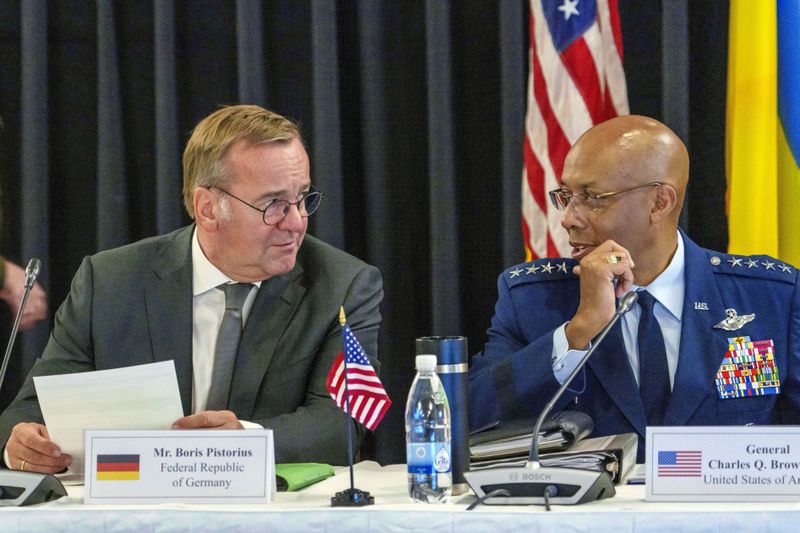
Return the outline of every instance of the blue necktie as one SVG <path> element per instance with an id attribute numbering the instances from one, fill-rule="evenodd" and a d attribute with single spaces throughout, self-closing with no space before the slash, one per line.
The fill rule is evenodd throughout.
<path id="1" fill-rule="evenodd" d="M 252 286 L 251 284 L 237 283 L 230 283 L 217 287 L 225 292 L 225 301 L 226 307 L 218 335 L 212 379 L 206 409 L 211 410 L 220 410 L 227 409 L 231 383 L 241 335 L 243 327 L 242 308 Z"/>
<path id="2" fill-rule="evenodd" d="M 639 378 L 640 394 L 644 407 L 648 425 L 657 426 L 662 424 L 671 393 L 669 374 L 664 340 L 661 328 L 654 315 L 653 310 L 656 301 L 651 294 L 644 290 L 638 292 L 638 302 L 641 308 L 641 314 L 639 322 L 638 337 L 639 365 L 640 369 Z"/>

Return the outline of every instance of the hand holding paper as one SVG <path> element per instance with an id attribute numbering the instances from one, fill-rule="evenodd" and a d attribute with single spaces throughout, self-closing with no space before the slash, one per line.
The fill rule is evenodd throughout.
<path id="1" fill-rule="evenodd" d="M 10 468 L 21 470 L 52 474 L 61 471 L 72 463 L 72 457 L 67 454 L 62 454 L 60 448 L 51 441 L 46 426 L 36 423 L 20 423 L 15 426 L 6 445 L 7 461 Z"/>
<path id="2" fill-rule="evenodd" d="M 72 456 L 71 473 L 79 474 L 83 473 L 84 447 L 83 430 L 88 429 L 169 429 L 183 414 L 173 361 L 165 362 L 108 370 L 71 374 L 35 377 L 34 382 L 41 409 L 46 425 L 45 431 L 58 446 L 61 452 Z"/>
<path id="3" fill-rule="evenodd" d="M 244 429 L 244 427 L 232 411 L 224 410 L 222 411 L 205 411 L 180 418 L 173 423 L 172 428 L 175 429 Z"/>

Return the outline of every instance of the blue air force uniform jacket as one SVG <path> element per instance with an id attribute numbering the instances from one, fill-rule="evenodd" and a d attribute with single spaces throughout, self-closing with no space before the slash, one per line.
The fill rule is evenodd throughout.
<path id="1" fill-rule="evenodd" d="M 724 254 L 701 248 L 685 236 L 685 291 L 678 363 L 672 393 L 663 425 L 800 424 L 800 297 L 797 269 L 765 255 L 748 257 Z M 474 429 L 499 421 L 537 416 L 559 386 L 552 369 L 552 338 L 554 330 L 573 316 L 579 303 L 579 278 L 572 273 L 574 259 L 540 259 L 508 269 L 498 279 L 499 296 L 484 351 L 473 358 L 470 369 L 470 427 Z M 580 409 L 594 420 L 594 436 L 634 432 L 639 436 L 641 461 L 645 432 L 646 418 L 636 382 L 625 351 L 620 327 L 618 323 L 589 361 L 583 375 L 579 374 L 556 408 Z M 728 337 L 748 336 L 751 341 L 771 340 L 780 383 L 779 394 L 720 399 L 714 378 L 729 347 Z M 752 314 L 756 317 L 733 332 L 713 327 L 727 317 L 727 310 L 735 310 L 739 316 Z"/>

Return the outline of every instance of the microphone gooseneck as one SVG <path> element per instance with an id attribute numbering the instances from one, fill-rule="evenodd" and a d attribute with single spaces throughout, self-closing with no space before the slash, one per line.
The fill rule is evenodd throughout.
<path id="1" fill-rule="evenodd" d="M 0 390 L 2 387 L 8 364 L 18 331 L 19 326 L 27 301 L 30 292 L 40 271 L 41 263 L 39 259 L 34 257 L 30 259 L 26 268 L 25 273 L 24 291 L 22 297 L 9 338 L 7 346 L 0 370 Z"/>
<path id="2" fill-rule="evenodd" d="M 585 503 L 611 497 L 616 494 L 612 479 L 606 472 L 577 468 L 542 466 L 539 461 L 538 448 L 541 426 L 553 407 L 620 317 L 632 307 L 638 297 L 635 292 L 629 292 L 623 296 L 612 318 L 595 339 L 592 348 L 586 352 L 553 397 L 539 414 L 533 434 L 529 460 L 522 466 L 488 468 L 463 473 L 481 503 L 488 505 L 543 504 L 549 510 L 551 504 L 571 505 Z"/>
<path id="3" fill-rule="evenodd" d="M 542 410 L 538 418 L 533 432 L 530 452 L 527 466 L 537 468 L 540 466 L 539 459 L 539 436 L 540 430 L 547 416 L 560 398 L 577 375 L 583 368 L 587 362 L 622 315 L 629 311 L 638 298 L 638 294 L 634 291 L 630 291 L 623 296 L 613 316 L 596 338 L 591 348 L 586 352 L 555 394 Z"/>
<path id="4" fill-rule="evenodd" d="M 33 285 L 37 278 L 41 268 L 41 260 L 35 257 L 30 259 L 26 267 L 25 274 L 25 289 L 31 289 Z"/>

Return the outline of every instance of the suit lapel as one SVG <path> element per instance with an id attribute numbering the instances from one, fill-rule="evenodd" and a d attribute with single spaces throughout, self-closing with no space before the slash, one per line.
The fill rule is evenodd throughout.
<path id="1" fill-rule="evenodd" d="M 645 416 L 643 406 L 638 391 L 638 387 L 632 372 L 623 340 L 621 325 L 619 320 L 612 329 L 603 343 L 589 361 L 588 365 L 595 374 L 599 382 L 613 402 L 639 433 L 644 435 L 645 423 Z"/>
<path id="2" fill-rule="evenodd" d="M 714 394 L 714 381 L 716 372 L 727 348 L 727 333 L 712 327 L 724 316 L 718 316 L 719 310 L 724 310 L 725 306 L 706 253 L 684 235 L 685 253 L 685 293 L 678 364 L 674 381 L 673 390 L 664 421 L 664 425 L 684 425 L 696 410 L 707 395 Z M 695 309 L 695 302 L 708 310 Z"/>
<path id="3" fill-rule="evenodd" d="M 285 275 L 273 277 L 262 284 L 247 320 L 241 339 L 232 381 L 229 407 L 241 419 L 251 419 L 260 388 L 268 367 L 276 351 L 278 341 L 291 320 L 306 290 L 300 282 L 302 267 L 296 262 L 294 269 Z"/>
<path id="4" fill-rule="evenodd" d="M 163 361 L 174 360 L 184 414 L 191 414 L 192 402 L 192 276 L 191 243 L 193 225 L 177 233 L 174 238 L 166 243 L 159 262 L 154 266 L 153 275 L 146 278 L 144 290 L 152 350 L 155 361 Z"/>

